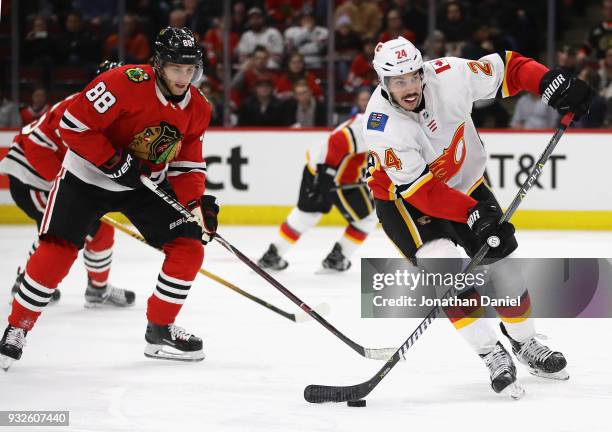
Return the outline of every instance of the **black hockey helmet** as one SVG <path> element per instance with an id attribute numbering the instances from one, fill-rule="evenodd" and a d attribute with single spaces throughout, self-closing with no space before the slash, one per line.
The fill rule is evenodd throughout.
<path id="1" fill-rule="evenodd" d="M 95 72 L 96 77 L 97 76 L 103 73 L 120 66 L 122 66 L 125 64 L 122 62 L 116 62 L 108 60 L 104 60 L 103 62 L 99 64 Z"/>
<path id="2" fill-rule="evenodd" d="M 154 66 L 159 72 L 166 62 L 181 64 L 195 65 L 196 69 L 192 82 L 199 81 L 202 76 L 203 70 L 203 53 L 191 30 L 187 27 L 177 28 L 168 26 L 160 31 L 156 39 L 154 47 Z"/>

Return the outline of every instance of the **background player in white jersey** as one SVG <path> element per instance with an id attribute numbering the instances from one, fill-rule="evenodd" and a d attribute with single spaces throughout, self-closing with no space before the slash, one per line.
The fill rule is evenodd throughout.
<path id="1" fill-rule="evenodd" d="M 487 239 L 494 234 L 502 241 L 487 254 L 491 278 L 498 292 L 521 297 L 521 306 L 495 309 L 502 320 L 501 330 L 509 339 L 517 359 L 526 365 L 533 375 L 567 380 L 565 357 L 537 342 L 528 293 L 524 282 L 509 260 L 497 261 L 510 255 L 518 247 L 511 223 L 498 224 L 502 211 L 492 192 L 483 181 L 486 153 L 470 116 L 472 105 L 476 100 L 510 96 L 523 89 L 542 96 L 542 100 L 563 114 L 572 111 L 579 117 L 588 111 L 592 93 L 587 84 L 559 70 L 550 70 L 533 60 L 511 51 L 488 55 L 476 61 L 447 57 L 423 63 L 420 52 L 408 41 L 401 37 L 376 46 L 373 64 L 381 82 L 371 97 L 365 114 L 364 135 L 370 154 L 368 162 L 368 184 L 374 194 L 377 214 L 387 235 L 405 256 L 418 264 L 425 258 L 461 258 L 457 245 L 463 247 L 468 255 L 473 256 Z M 445 309 L 452 323 L 482 358 L 489 369 L 492 388 L 497 392 L 508 392 L 515 398 L 525 393 L 516 381 L 516 367 L 487 319 L 479 319 L 484 312 L 481 307 Z M 473 288 L 459 295 L 465 298 L 480 296 Z"/>
<path id="2" fill-rule="evenodd" d="M 278 235 L 257 263 L 263 268 L 282 270 L 288 267 L 288 263 L 283 257 L 292 245 L 298 241 L 301 235 L 317 224 L 325 213 L 329 213 L 333 205 L 339 210 L 348 224 L 342 236 L 334 245 L 331 251 L 322 262 L 323 268 L 338 271 L 348 270 L 351 266 L 350 257 L 364 241 L 369 233 L 375 228 L 377 221 L 374 211 L 372 198 L 365 186 L 342 190 L 342 185 L 355 184 L 363 181 L 363 172 L 366 164 L 367 150 L 363 138 L 362 128 L 364 119 L 362 113 L 358 113 L 350 119 L 339 125 L 331 134 L 325 144 L 319 144 L 307 151 L 307 163 L 304 169 L 297 206 L 293 208 L 286 220 L 281 224 Z"/>

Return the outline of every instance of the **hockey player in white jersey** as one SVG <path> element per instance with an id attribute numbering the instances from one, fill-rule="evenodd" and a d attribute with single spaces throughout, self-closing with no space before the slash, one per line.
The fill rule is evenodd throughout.
<path id="1" fill-rule="evenodd" d="M 324 143 L 318 143 L 308 151 L 306 156 L 307 162 L 304 168 L 297 206 L 290 213 L 287 218 L 280 226 L 278 234 L 258 262 L 263 269 L 283 270 L 289 265 L 284 256 L 306 231 L 315 226 L 325 213 L 329 213 L 333 205 L 338 209 L 348 224 L 342 236 L 333 246 L 331 252 L 322 260 L 322 268 L 334 271 L 347 271 L 351 266 L 350 258 L 378 223 L 373 206 L 373 200 L 368 190 L 362 187 L 344 189 L 343 186 L 357 184 L 363 181 L 363 174 L 367 160 L 367 150 L 363 137 L 364 113 L 359 113 L 337 126 Z"/>
<path id="2" fill-rule="evenodd" d="M 511 51 L 488 55 L 476 61 L 449 57 L 423 62 L 419 51 L 407 40 L 401 37 L 376 46 L 373 65 L 381 81 L 368 103 L 363 132 L 370 154 L 368 162 L 368 184 L 374 195 L 377 215 L 385 232 L 406 258 L 418 263 L 422 258 L 461 258 L 457 245 L 472 257 L 488 237 L 495 235 L 502 241 L 487 254 L 492 282 L 504 292 L 521 298 L 521 306 L 496 308 L 503 334 L 509 338 L 515 356 L 535 375 L 560 379 L 568 379 L 564 355 L 550 349 L 537 341 L 528 292 L 521 278 L 516 276 L 510 260 L 497 261 L 509 256 L 517 247 L 512 223 L 497 224 L 502 214 L 501 208 L 483 178 L 487 156 L 470 115 L 473 103 L 477 100 L 511 96 L 523 89 L 542 96 L 543 101 L 563 114 L 573 112 L 578 116 L 587 113 L 593 91 L 586 84 L 559 70 L 550 70 L 533 60 Z M 491 384 L 494 391 L 508 393 L 517 399 L 524 393 L 516 380 L 516 367 L 487 319 L 479 319 L 483 312 L 481 307 L 445 310 L 455 327 L 481 357 L 490 371 Z M 459 294 L 465 298 L 479 296 L 475 289 Z"/>

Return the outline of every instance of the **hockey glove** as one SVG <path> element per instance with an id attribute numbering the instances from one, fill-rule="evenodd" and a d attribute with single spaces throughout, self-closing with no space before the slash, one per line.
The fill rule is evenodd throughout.
<path id="1" fill-rule="evenodd" d="M 149 168 L 140 160 L 124 149 L 119 149 L 110 159 L 98 167 L 104 174 L 119 184 L 123 186 L 135 189 L 144 186 L 140 180 L 141 174 L 148 175 L 150 172 Z"/>
<path id="2" fill-rule="evenodd" d="M 574 112 L 576 120 L 588 113 L 593 98 L 595 94 L 593 89 L 589 85 L 583 81 L 574 77 L 559 69 L 554 69 L 548 71 L 542 78 L 539 84 L 539 89 L 542 95 L 542 101 L 548 105 L 554 108 L 562 115 L 570 112 Z"/>
<path id="3" fill-rule="evenodd" d="M 212 240 L 212 237 L 216 231 L 218 226 L 218 221 L 217 217 L 219 212 L 219 207 L 215 197 L 211 195 L 203 195 L 200 199 L 192 201 L 187 205 L 188 208 L 194 215 L 198 223 L 202 229 L 202 243 L 206 244 Z"/>
<path id="4" fill-rule="evenodd" d="M 505 257 L 514 251 L 517 246 L 514 236 L 515 230 L 513 225 L 509 222 L 505 222 L 500 225 L 499 220 L 502 214 L 501 210 L 496 204 L 486 201 L 479 201 L 476 205 L 468 210 L 468 215 L 467 224 L 481 244 L 487 243 L 491 250 L 486 256 L 490 258 L 501 258 Z"/>
<path id="5" fill-rule="evenodd" d="M 330 193 L 335 184 L 335 177 L 337 173 L 336 169 L 326 164 L 317 164 L 317 172 L 314 178 L 313 184 L 313 188 L 315 192 L 321 195 L 326 196 Z"/>

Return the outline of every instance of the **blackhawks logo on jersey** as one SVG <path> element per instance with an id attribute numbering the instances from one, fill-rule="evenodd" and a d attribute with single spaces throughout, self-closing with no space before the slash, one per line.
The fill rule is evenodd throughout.
<path id="1" fill-rule="evenodd" d="M 138 83 L 149 80 L 150 78 L 149 74 L 145 72 L 142 68 L 138 67 L 132 67 L 134 68 L 129 68 L 125 70 L 125 73 L 130 81 L 137 83 Z"/>
<path id="2" fill-rule="evenodd" d="M 159 126 L 151 126 L 136 134 L 129 146 L 134 155 L 141 159 L 147 160 L 156 163 L 168 163 L 173 160 L 180 151 L 182 143 L 182 136 L 177 127 L 162 121 Z"/>

